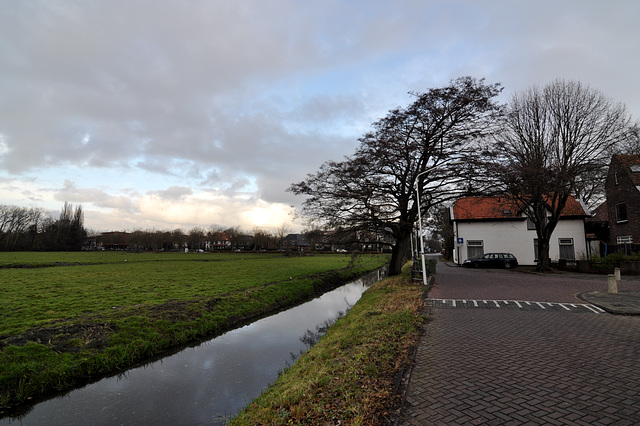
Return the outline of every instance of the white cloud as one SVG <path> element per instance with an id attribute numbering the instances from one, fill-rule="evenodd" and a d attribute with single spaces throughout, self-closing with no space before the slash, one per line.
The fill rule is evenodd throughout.
<path id="1" fill-rule="evenodd" d="M 510 0 L 362 1 L 330 0 L 320 2 L 278 1 L 132 1 L 56 2 L 36 0 L 28 2 L 5 2 L 0 19 L 0 176 L 4 203 L 31 205 L 40 203 L 55 211 L 64 200 L 84 206 L 87 221 L 96 229 L 184 227 L 211 224 L 253 226 L 258 223 L 289 222 L 289 206 L 302 201 L 284 190 L 330 159 L 338 160 L 354 151 L 358 137 L 391 108 L 409 103 L 408 91 L 422 91 L 466 74 L 505 84 L 505 94 L 560 77 L 579 80 L 628 105 L 635 118 L 640 117 L 640 60 L 635 53 L 640 33 L 634 18 L 640 13 L 640 3 L 634 0 L 601 1 L 587 0 L 516 2 Z"/>

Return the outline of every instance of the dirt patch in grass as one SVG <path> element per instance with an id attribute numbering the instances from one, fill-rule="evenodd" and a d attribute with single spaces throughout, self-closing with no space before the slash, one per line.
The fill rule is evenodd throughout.
<path id="1" fill-rule="evenodd" d="M 102 352 L 107 346 L 108 340 L 114 329 L 114 325 L 109 323 L 95 323 L 93 324 L 86 324 L 68 325 L 45 328 L 39 328 L 31 329 L 19 335 L 11 336 L 0 341 L 0 350 L 9 345 L 23 346 L 30 342 L 37 343 L 47 346 L 59 353 L 69 352 L 72 353 L 77 353 L 84 349 L 94 349 Z"/>
<path id="2" fill-rule="evenodd" d="M 109 339 L 117 328 L 114 322 L 81 322 L 76 324 L 69 324 L 51 327 L 41 327 L 30 329 L 20 334 L 7 337 L 0 337 L 0 350 L 10 345 L 23 346 L 31 342 L 41 344 L 51 348 L 58 353 L 77 353 L 82 350 L 91 349 L 101 352 L 107 348 Z M 165 303 L 154 305 L 141 305 L 114 309 L 114 314 L 118 316 L 118 311 L 125 310 L 124 316 L 141 315 L 153 321 L 166 321 L 171 323 L 186 322 L 197 319 L 202 315 L 202 311 L 211 312 L 222 299 L 217 297 L 205 300 L 187 301 L 173 300 Z"/>

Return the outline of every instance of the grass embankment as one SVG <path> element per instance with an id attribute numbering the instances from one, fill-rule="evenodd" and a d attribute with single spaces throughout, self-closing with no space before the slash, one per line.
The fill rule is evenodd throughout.
<path id="1" fill-rule="evenodd" d="M 384 256 L 361 256 L 356 259 L 346 255 L 325 255 L 302 257 L 286 257 L 279 255 L 169 253 L 165 254 L 101 253 L 0 253 L 0 407 L 0 416 L 12 405 L 58 390 L 68 389 L 96 377 L 114 372 L 196 339 L 225 331 L 246 321 L 300 302 L 383 265 L 388 259 Z"/>
<path id="2" fill-rule="evenodd" d="M 419 328 L 427 319 L 421 314 L 423 287 L 412 282 L 406 274 L 385 279 L 372 286 L 346 315 L 330 327 L 326 335 L 279 377 L 275 383 L 232 421 L 231 425 L 333 424 L 376 425 L 383 424 L 389 420 L 390 411 L 399 405 L 399 397 L 394 394 L 394 380 L 408 362 L 409 348 L 417 344 L 419 337 Z"/>

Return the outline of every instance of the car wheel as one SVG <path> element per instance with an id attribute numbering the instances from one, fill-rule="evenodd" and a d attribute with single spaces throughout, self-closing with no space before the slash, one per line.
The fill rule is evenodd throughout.
<path id="1" fill-rule="evenodd" d="M 505 269 L 510 269 L 512 266 L 510 262 L 505 262 L 504 265 Z"/>
<path id="2" fill-rule="evenodd" d="M 473 267 L 475 268 L 479 268 L 479 263 L 473 263 Z"/>

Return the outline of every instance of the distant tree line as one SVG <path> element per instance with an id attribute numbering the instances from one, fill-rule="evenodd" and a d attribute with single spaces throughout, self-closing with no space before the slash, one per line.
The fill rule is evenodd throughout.
<path id="1" fill-rule="evenodd" d="M 283 243 L 290 232 L 284 224 L 271 232 L 257 227 L 250 231 L 246 231 L 238 227 L 227 227 L 212 225 L 207 228 L 195 227 L 187 231 L 178 228 L 173 230 L 137 230 L 130 232 L 119 231 L 99 233 L 87 230 L 84 225 L 84 213 L 81 205 L 75 206 L 65 203 L 58 217 L 53 217 L 41 208 L 33 208 L 4 205 L 0 205 L 0 251 L 69 251 L 92 250 L 161 251 L 239 251 L 312 250 L 380 251 L 385 247 L 390 247 L 391 243 L 382 239 L 379 232 L 365 234 L 351 230 L 337 229 L 326 231 L 313 228 L 301 232 L 303 244 L 287 245 Z"/>
<path id="2" fill-rule="evenodd" d="M 141 251 L 173 251 L 180 250 L 197 251 L 240 250 L 274 250 L 280 248 L 282 241 L 286 235 L 286 229 L 283 225 L 275 234 L 257 228 L 251 233 L 246 232 L 237 227 L 224 227 L 212 224 L 209 228 L 195 227 L 188 231 L 178 228 L 171 230 L 136 230 L 132 232 L 106 232 L 89 238 L 87 249 Z"/>
<path id="3" fill-rule="evenodd" d="M 87 231 L 84 227 L 84 214 L 81 206 L 74 207 L 66 201 L 58 219 L 50 217 L 42 208 L 29 208 L 4 205 L 0 205 L 0 250 L 5 251 L 67 251 L 80 250 L 85 242 L 87 235 Z"/>
<path id="4" fill-rule="evenodd" d="M 290 251 L 325 251 L 341 249 L 347 251 L 380 251 L 391 246 L 391 242 L 384 242 L 378 234 L 358 235 L 354 232 L 338 229 L 330 231 L 322 231 L 318 229 L 309 229 L 301 232 L 302 239 L 293 239 L 297 242 L 293 244 L 285 242 L 290 235 L 286 227 L 282 226 L 271 232 L 256 227 L 251 231 L 245 231 L 238 227 L 224 227 L 212 224 L 209 228 L 195 227 L 186 232 L 179 228 L 172 230 L 138 230 L 131 232 L 107 232 L 88 237 L 85 249 L 110 250 L 121 250 L 137 252 L 148 251 L 273 251 L 277 250 Z"/>

